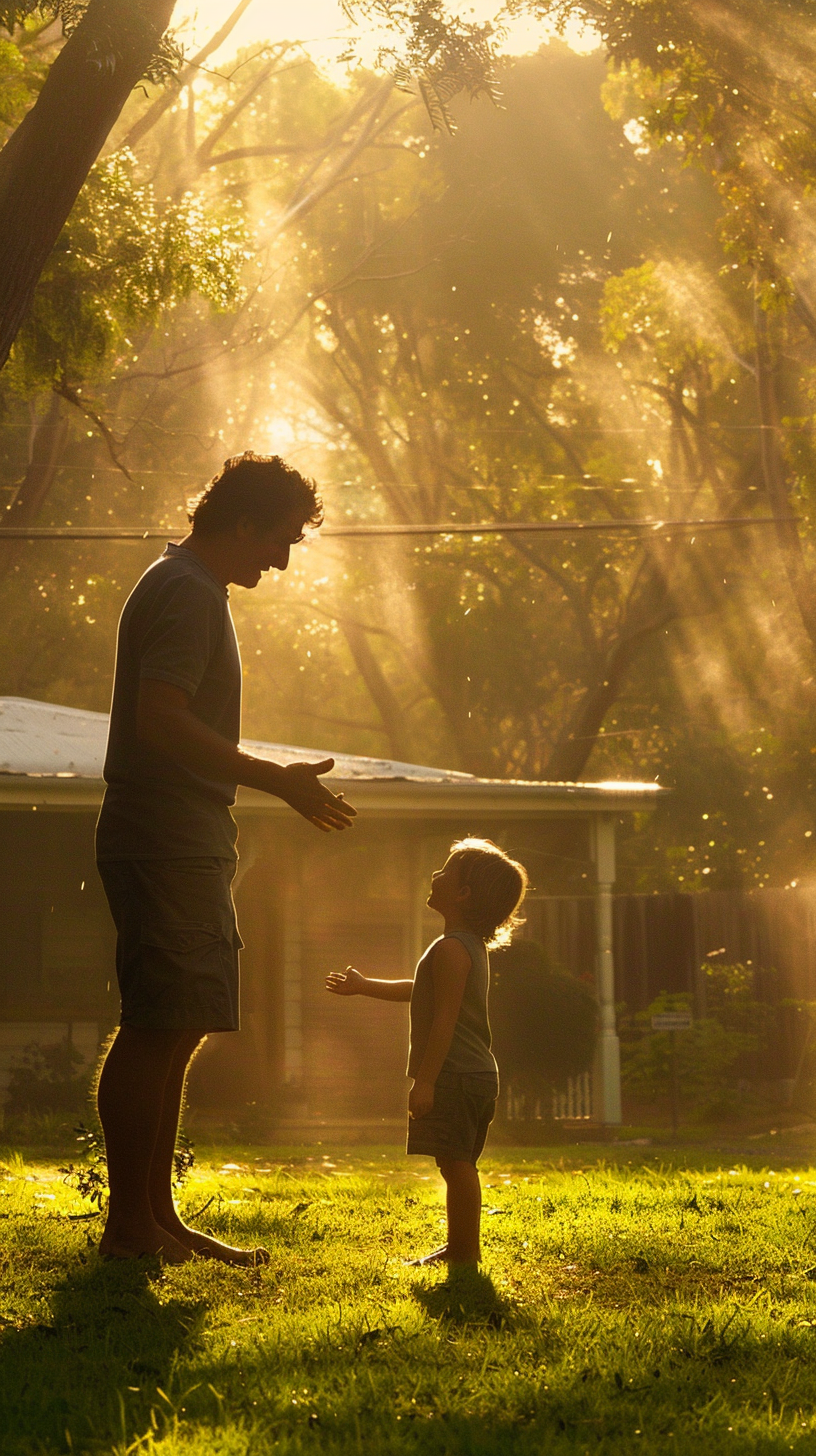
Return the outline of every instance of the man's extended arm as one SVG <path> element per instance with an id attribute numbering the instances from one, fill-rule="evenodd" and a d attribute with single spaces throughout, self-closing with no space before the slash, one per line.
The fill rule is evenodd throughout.
<path id="1" fill-rule="evenodd" d="M 285 766 L 251 755 L 205 725 L 191 710 L 189 695 L 180 688 L 158 679 L 142 678 L 137 709 L 137 734 L 139 741 L 202 777 L 218 781 L 235 782 L 279 797 L 323 832 L 349 827 L 357 813 L 341 796 L 334 795 L 319 781 L 318 774 L 327 772 L 333 765 L 332 758 L 313 764 L 303 762 Z"/>

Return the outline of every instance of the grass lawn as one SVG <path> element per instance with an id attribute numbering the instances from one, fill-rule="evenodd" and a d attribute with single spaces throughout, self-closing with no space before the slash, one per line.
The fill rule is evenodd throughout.
<path id="1" fill-rule="evenodd" d="M 804 1161 L 734 1162 L 700 1150 L 685 1154 L 643 1148 L 489 1149 L 485 1159 L 484 1274 L 447 1281 L 441 1272 L 406 1270 L 401 1260 L 436 1245 L 442 1226 L 441 1188 L 431 1162 L 403 1159 L 398 1149 L 203 1150 L 181 1200 L 188 1213 L 210 1203 L 201 1221 L 229 1241 L 264 1241 L 273 1256 L 268 1268 L 241 1272 L 198 1261 L 180 1268 L 102 1264 L 93 1251 L 99 1220 L 71 1218 L 89 1208 L 61 1181 L 54 1158 L 1 1156 L 0 1449 L 2 1456 L 63 1452 L 203 1456 L 284 1453 L 626 1453 L 816 1452 L 816 1171 Z"/>

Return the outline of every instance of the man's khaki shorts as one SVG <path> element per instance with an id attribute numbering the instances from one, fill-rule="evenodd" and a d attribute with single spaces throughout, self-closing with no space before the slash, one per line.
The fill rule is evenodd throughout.
<path id="1" fill-rule="evenodd" d="M 117 931 L 116 965 L 122 1005 L 121 1024 L 144 1028 L 209 1032 L 239 1030 L 239 952 L 241 945 L 230 887 L 236 868 L 235 860 L 218 858 L 191 858 L 166 860 L 100 860 L 99 871 Z"/>

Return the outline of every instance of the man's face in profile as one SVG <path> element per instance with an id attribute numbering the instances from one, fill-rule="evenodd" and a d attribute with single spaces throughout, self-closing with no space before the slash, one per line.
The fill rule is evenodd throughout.
<path id="1" fill-rule="evenodd" d="M 293 512 L 282 518 L 280 523 L 272 528 L 265 529 L 246 519 L 239 521 L 236 527 L 235 538 L 236 547 L 234 563 L 230 576 L 231 581 L 238 585 L 251 589 L 258 585 L 263 574 L 274 568 L 279 571 L 285 571 L 289 563 L 291 546 L 303 539 L 303 518 L 299 512 Z"/>

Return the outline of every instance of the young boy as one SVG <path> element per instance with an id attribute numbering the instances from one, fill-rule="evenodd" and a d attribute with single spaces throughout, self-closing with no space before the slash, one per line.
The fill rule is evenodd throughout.
<path id="1" fill-rule="evenodd" d="M 477 1265 L 480 1260 L 481 1189 L 477 1167 L 498 1096 L 498 1071 L 492 1054 L 488 1013 L 489 949 L 507 943 L 519 922 L 517 912 L 528 887 L 526 870 L 490 841 L 470 838 L 455 843 L 443 868 L 434 872 L 427 904 L 444 918 L 444 932 L 421 957 L 412 980 L 380 980 L 368 978 L 352 967 L 328 975 L 326 989 L 337 995 L 364 995 L 384 1000 L 410 1002 L 410 1048 L 407 1072 L 414 1082 L 409 1095 L 408 1153 L 434 1156 L 447 1186 L 447 1244 L 414 1264 Z"/>

